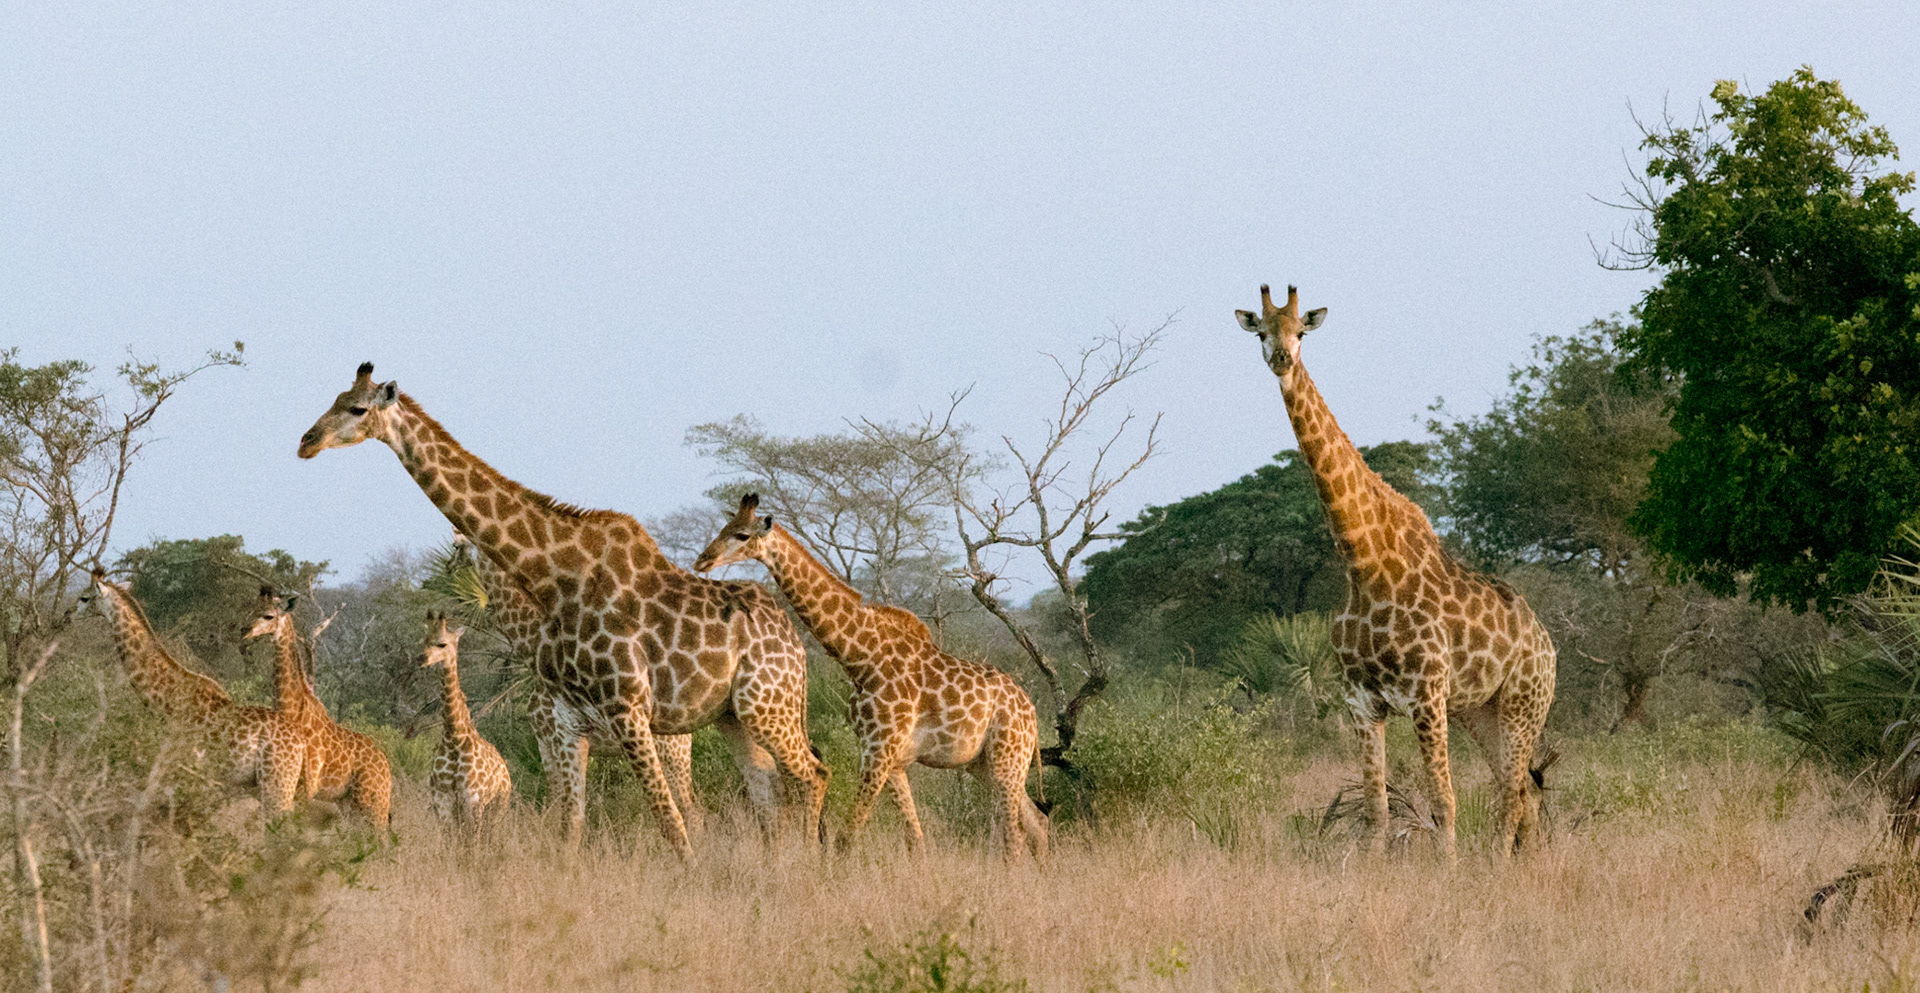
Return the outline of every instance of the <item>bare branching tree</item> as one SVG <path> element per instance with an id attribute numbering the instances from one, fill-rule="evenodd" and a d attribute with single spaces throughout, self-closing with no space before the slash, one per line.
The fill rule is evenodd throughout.
<path id="1" fill-rule="evenodd" d="M 1079 560 L 1095 544 L 1125 539 L 1127 533 L 1107 529 L 1111 494 L 1158 452 L 1160 413 L 1144 424 L 1131 409 L 1104 424 L 1099 417 L 1112 405 L 1104 402 L 1115 389 L 1148 367 L 1151 354 L 1173 323 L 1171 317 L 1145 333 L 1133 334 L 1118 326 L 1069 359 L 1048 355 L 1062 377 L 1061 399 L 1035 442 L 1002 436 L 1003 452 L 969 453 L 949 468 L 948 482 L 954 525 L 962 551 L 960 573 L 977 602 L 1003 624 L 1040 673 L 1053 700 L 1056 743 L 1042 749 L 1043 760 L 1072 775 L 1075 770 L 1066 754 L 1072 748 L 1082 713 L 1110 685 L 1109 661 L 1090 631 L 1091 614 L 1074 571 Z M 1060 664 L 1041 647 L 1028 620 L 1017 616 L 1003 598 L 1006 584 L 1001 574 L 1015 555 L 1037 558 L 1058 593 L 1080 657 L 1077 685 L 1070 686 Z M 997 488 L 989 482 L 999 469 L 1016 474 Z M 939 423 L 953 423 L 951 410 Z"/>

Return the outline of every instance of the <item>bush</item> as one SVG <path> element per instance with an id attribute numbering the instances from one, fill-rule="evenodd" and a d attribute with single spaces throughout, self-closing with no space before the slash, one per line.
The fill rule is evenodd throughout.
<path id="1" fill-rule="evenodd" d="M 974 926 L 971 921 L 964 936 L 948 929 L 924 931 L 898 946 L 864 950 L 862 964 L 845 975 L 848 993 L 1023 993 L 1031 988 L 1025 980 L 1003 978 L 992 949 L 978 950 L 971 948 Z"/>
<path id="2" fill-rule="evenodd" d="M 1123 816 L 1160 813 L 1188 819 L 1220 841 L 1232 831 L 1232 825 L 1217 823 L 1222 811 L 1237 808 L 1249 813 L 1276 802 L 1278 748 L 1258 731 L 1271 715 L 1271 704 L 1243 712 L 1228 704 L 1224 693 L 1195 706 L 1170 708 L 1137 703 L 1100 709 L 1087 718 L 1070 754 L 1097 816 Z M 1054 811 L 1057 819 L 1066 815 L 1064 808 Z"/>

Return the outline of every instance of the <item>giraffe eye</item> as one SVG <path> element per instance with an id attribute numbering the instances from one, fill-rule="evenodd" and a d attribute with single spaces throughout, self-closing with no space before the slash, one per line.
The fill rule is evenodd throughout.
<path id="1" fill-rule="evenodd" d="M 738 532 L 733 535 L 734 539 L 742 541 L 750 540 L 750 535 L 744 532 Z"/>
<path id="2" fill-rule="evenodd" d="M 354 416 L 363 416 L 368 412 L 368 408 L 355 406 L 348 409 L 349 413 Z"/>

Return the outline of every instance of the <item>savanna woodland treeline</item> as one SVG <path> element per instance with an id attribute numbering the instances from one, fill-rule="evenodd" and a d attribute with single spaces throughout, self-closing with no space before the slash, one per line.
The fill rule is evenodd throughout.
<path id="1" fill-rule="evenodd" d="M 1541 334 L 1489 411 L 1434 406 L 1426 435 L 1364 447 L 1369 466 L 1425 509 L 1458 559 L 1502 577 L 1531 601 L 1559 648 L 1559 691 L 1547 734 L 1555 747 L 1666 724 L 1765 726 L 1844 773 L 1867 773 L 1911 813 L 1920 722 L 1920 285 L 1920 239 L 1893 141 L 1832 83 L 1805 70 L 1754 93 L 1722 82 L 1698 117 L 1646 126 L 1644 167 L 1621 201 L 1635 221 L 1601 262 L 1653 271 L 1659 283 L 1624 313 Z M 301 979 L 330 888 L 357 880 L 375 851 L 368 839 L 287 827 L 246 845 L 225 821 L 226 800 L 167 726 L 130 693 L 101 624 L 75 610 L 89 566 L 100 561 L 125 582 L 181 658 L 254 703 L 272 697 L 271 650 L 239 640 L 262 583 L 303 594 L 295 612 L 312 643 L 309 675 L 333 717 L 378 739 L 404 783 L 422 778 L 441 714 L 438 684 L 417 662 L 426 611 L 449 610 L 469 628 L 461 670 L 479 728 L 504 754 L 523 800 L 543 804 L 540 758 L 525 716 L 526 667 L 489 628 L 485 592 L 451 546 L 396 549 L 352 575 L 291 550 L 248 548 L 242 535 L 181 535 L 128 550 L 112 536 L 121 489 L 172 397 L 245 364 L 239 345 L 179 372 L 131 359 L 111 375 L 77 359 L 35 366 L 0 352 L 0 677 L 7 691 L 7 837 L 13 860 L 0 957 L 6 988 L 157 988 L 216 974 L 283 986 Z M 854 420 L 830 435 L 787 437 L 748 417 L 690 427 L 685 440 L 720 472 L 709 502 L 646 521 L 659 543 L 684 566 L 746 492 L 871 600 L 913 609 L 952 654 L 987 659 L 1016 676 L 1041 711 L 1045 793 L 1061 831 L 1098 832 L 1147 810 L 1174 815 L 1212 838 L 1231 839 L 1238 805 L 1271 783 L 1277 761 L 1341 743 L 1340 677 L 1327 636 L 1344 576 L 1309 470 L 1286 449 L 1226 485 L 1117 520 L 1118 488 L 1157 453 L 1158 417 L 1126 409 L 1127 386 L 1147 380 L 1166 328 L 1115 332 L 1058 361 L 1059 391 L 1034 401 L 1046 427 L 1032 437 L 986 440 L 967 429 L 964 391 L 913 423 Z M 854 767 L 841 670 L 812 659 L 810 733 L 830 767 Z M 648 815 L 624 763 L 595 760 L 589 792 L 594 825 L 630 825 Z M 744 790 L 714 731 L 695 735 L 696 796 L 719 811 Z M 957 789 L 925 797 L 925 817 L 960 824 L 979 796 Z M 845 807 L 851 775 L 834 779 L 829 810 Z M 1008 572 L 1048 577 L 1036 587 L 1008 582 Z"/>

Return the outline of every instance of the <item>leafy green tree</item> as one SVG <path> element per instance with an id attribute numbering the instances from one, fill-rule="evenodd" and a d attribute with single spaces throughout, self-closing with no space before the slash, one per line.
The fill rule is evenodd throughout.
<path id="1" fill-rule="evenodd" d="M 1449 488 L 1448 507 L 1453 531 L 1473 557 L 1492 567 L 1525 560 L 1553 566 L 1583 566 L 1616 578 L 1626 578 L 1643 545 L 1627 521 L 1644 496 L 1654 455 L 1673 439 L 1667 412 L 1675 384 L 1640 367 L 1628 368 L 1612 342 L 1629 331 L 1617 321 L 1596 321 L 1578 335 L 1540 338 L 1533 347 L 1533 361 L 1510 372 L 1510 392 L 1482 416 L 1430 423 Z"/>
<path id="2" fill-rule="evenodd" d="M 263 582 L 288 593 L 307 593 L 327 570 L 326 562 L 305 562 L 278 548 L 256 555 L 246 551 L 240 535 L 222 535 L 203 539 L 161 540 L 125 553 L 118 565 L 132 576 L 129 591 L 143 604 L 155 629 L 181 638 L 195 655 L 225 677 L 240 674 L 229 670 L 240 634 L 253 613 Z"/>
<path id="3" fill-rule="evenodd" d="M 1216 664 L 1239 640 L 1243 627 L 1253 619 L 1338 607 L 1343 593 L 1343 569 L 1309 469 L 1298 451 L 1288 450 L 1234 483 L 1169 505 L 1150 507 L 1120 529 L 1129 536 L 1117 546 L 1089 557 L 1084 587 L 1098 636 L 1112 643 L 1133 638 L 1146 652 L 1165 654 L 1190 645 L 1204 664 Z M 1433 465 L 1430 446 L 1404 440 L 1361 449 L 1364 459 L 1389 483 L 1434 513 L 1444 494 L 1429 478 Z"/>
<path id="4" fill-rule="evenodd" d="M 1920 512 L 1920 467 L 1915 446 L 1920 420 L 1920 227 L 1898 199 L 1914 189 L 1914 176 L 1880 168 L 1898 154 L 1892 139 L 1833 83 L 1804 68 L 1755 96 L 1724 80 L 1711 91 L 1715 108 L 1689 127 L 1668 122 L 1647 134 L 1643 147 L 1651 153 L 1635 204 L 1645 211 L 1641 243 L 1622 261 L 1662 273 L 1639 307 L 1640 324 L 1623 329 L 1619 343 L 1645 370 L 1678 378 L 1673 441 L 1654 461 L 1647 496 L 1631 523 L 1670 564 L 1672 574 L 1728 596 L 1745 575 L 1756 600 L 1830 609 L 1838 598 L 1865 589 L 1900 525 Z"/>

